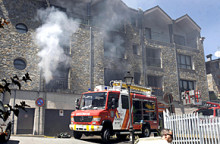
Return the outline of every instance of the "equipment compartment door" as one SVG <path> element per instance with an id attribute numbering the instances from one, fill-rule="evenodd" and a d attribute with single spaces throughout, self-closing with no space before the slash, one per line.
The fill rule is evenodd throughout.
<path id="1" fill-rule="evenodd" d="M 118 114 L 119 118 L 117 121 L 117 126 L 116 124 L 117 129 L 124 130 L 128 129 L 129 119 L 129 107 L 128 100 L 128 96 L 124 95 L 121 95 L 119 99 L 119 107 L 117 109 Z"/>

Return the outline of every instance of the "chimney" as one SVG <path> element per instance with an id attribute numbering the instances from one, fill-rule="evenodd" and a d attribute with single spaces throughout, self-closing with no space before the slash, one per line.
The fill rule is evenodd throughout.
<path id="1" fill-rule="evenodd" d="M 205 39 L 205 37 L 200 37 L 200 39 L 199 40 L 201 41 L 202 45 Z"/>
<path id="2" fill-rule="evenodd" d="M 207 57 L 207 61 L 212 61 L 212 54 L 210 54 L 205 57 Z"/>

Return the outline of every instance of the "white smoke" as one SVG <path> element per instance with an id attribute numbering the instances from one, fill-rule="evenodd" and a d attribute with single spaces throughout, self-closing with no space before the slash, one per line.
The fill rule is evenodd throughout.
<path id="1" fill-rule="evenodd" d="M 37 15 L 38 20 L 42 21 L 42 26 L 36 29 L 36 37 L 34 38 L 36 43 L 40 48 L 41 49 L 38 55 L 41 59 L 40 63 L 38 64 L 41 69 L 43 73 L 43 77 L 45 78 L 46 83 L 53 79 L 53 74 L 56 70 L 60 62 L 61 63 L 62 62 L 67 64 L 68 62 L 68 57 L 65 55 L 62 47 L 65 46 L 69 46 L 69 41 L 72 34 L 76 32 L 79 26 L 79 23 L 75 20 L 68 18 L 66 14 L 65 13 L 58 10 L 53 7 L 42 10 L 38 10 Z"/>
<path id="2" fill-rule="evenodd" d="M 220 50 L 219 50 L 215 52 L 215 56 L 218 58 L 220 58 Z"/>

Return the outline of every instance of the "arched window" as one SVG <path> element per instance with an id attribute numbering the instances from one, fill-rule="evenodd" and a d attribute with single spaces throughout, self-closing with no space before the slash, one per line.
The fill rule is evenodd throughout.
<path id="1" fill-rule="evenodd" d="M 20 23 L 16 25 L 16 28 L 19 33 L 26 33 L 28 30 L 27 26 L 25 25 L 26 24 Z"/>
<path id="2" fill-rule="evenodd" d="M 14 67 L 19 70 L 22 70 L 26 68 L 26 63 L 24 59 L 18 58 L 14 60 Z"/>

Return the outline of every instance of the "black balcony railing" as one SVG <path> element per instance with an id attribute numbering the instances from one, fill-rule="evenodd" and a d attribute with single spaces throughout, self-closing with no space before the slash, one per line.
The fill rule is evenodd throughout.
<path id="1" fill-rule="evenodd" d="M 68 89 L 68 81 L 67 80 L 63 78 L 58 78 L 60 79 L 55 79 L 50 81 L 49 83 L 45 85 L 45 90 L 48 91 L 52 92 L 53 91 L 57 91 L 58 89 L 63 90 Z"/>
<path id="2" fill-rule="evenodd" d="M 163 92 L 162 88 L 156 87 L 152 87 L 152 95 L 159 96 L 163 96 L 164 92 Z"/>

